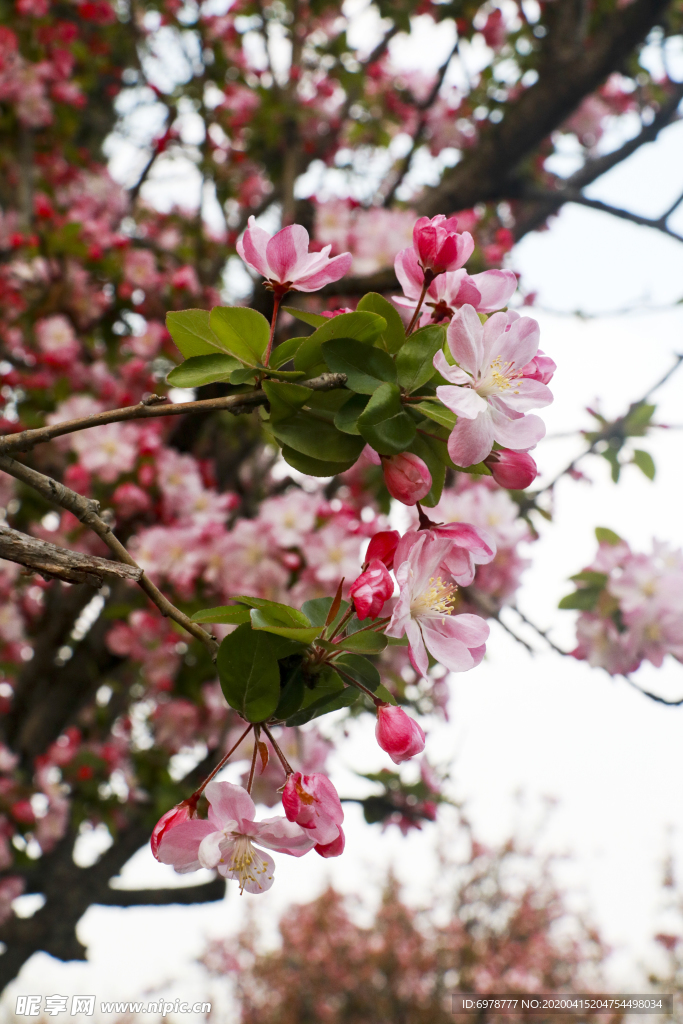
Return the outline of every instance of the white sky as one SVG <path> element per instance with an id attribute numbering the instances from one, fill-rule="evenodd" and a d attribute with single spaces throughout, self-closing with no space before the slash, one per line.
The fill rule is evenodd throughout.
<path id="1" fill-rule="evenodd" d="M 558 800 L 541 840 L 541 848 L 571 854 L 558 871 L 576 907 L 588 908 L 615 953 L 610 964 L 612 985 L 642 991 L 640 964 L 657 956 L 650 937 L 662 928 L 660 879 L 663 856 L 672 848 L 683 866 L 683 777 L 681 769 L 683 710 L 658 706 L 600 671 L 547 652 L 532 659 L 494 624 L 486 662 L 474 672 L 454 678 L 450 724 L 431 723 L 426 751 L 434 761 L 452 762 L 455 785 L 481 838 L 494 843 L 538 820 L 546 795 Z M 526 238 L 514 252 L 511 265 L 522 272 L 525 290 L 538 290 L 539 306 L 559 313 L 539 312 L 543 347 L 559 364 L 553 387 L 556 403 L 543 413 L 550 434 L 590 425 L 584 407 L 600 396 L 607 413 L 620 413 L 668 368 L 676 351 L 683 351 L 683 307 L 582 320 L 563 314 L 576 309 L 593 312 L 626 308 L 643 301 L 657 307 L 683 298 L 683 246 L 659 234 L 584 208 L 566 207 L 546 231 Z M 17 993 L 95 993 L 101 998 L 131 998 L 158 988 L 189 1000 L 206 997 L 207 978 L 193 961 L 208 937 L 237 931 L 249 903 L 270 923 L 288 902 L 313 899 L 330 879 L 345 892 L 376 896 L 376 887 L 390 865 L 406 884 L 406 897 L 419 903 L 439 888 L 432 859 L 438 831 L 434 826 L 407 838 L 365 825 L 355 805 L 347 811 L 347 851 L 339 860 L 277 858 L 276 884 L 266 896 L 238 898 L 234 883 L 224 904 L 185 908 L 143 909 L 90 908 L 78 930 L 89 951 L 89 963 L 63 965 L 41 953 L 30 960 L 1 1003 L 7 1012 Z M 605 524 L 624 536 L 635 548 L 648 549 L 653 536 L 683 545 L 681 431 L 662 431 L 642 445 L 654 454 L 658 472 L 653 485 L 634 468 L 626 470 L 618 487 L 611 484 L 605 460 L 594 458 L 583 465 L 595 482 L 590 486 L 565 480 L 557 490 L 555 523 L 539 523 L 543 537 L 531 550 L 534 562 L 519 597 L 520 607 L 542 626 L 551 626 L 557 642 L 571 647 L 573 613 L 557 611 L 557 600 L 569 590 L 566 578 L 591 561 L 595 548 L 593 527 Z M 683 125 L 677 125 L 591 188 L 590 195 L 655 216 L 683 189 Z M 334 759 L 333 780 L 344 793 L 358 792 L 349 766 L 370 771 L 391 764 L 374 743 L 370 719 L 353 725 L 349 740 Z M 124 883 L 131 888 L 175 883 L 176 877 L 142 850 L 124 870 Z M 643 685 L 671 696 L 683 695 L 683 667 L 670 659 L 660 671 L 643 669 L 635 676 Z M 544 441 L 536 451 L 541 468 L 549 474 L 562 467 L 580 447 L 579 438 Z M 659 393 L 658 421 L 683 425 L 683 371 Z"/>

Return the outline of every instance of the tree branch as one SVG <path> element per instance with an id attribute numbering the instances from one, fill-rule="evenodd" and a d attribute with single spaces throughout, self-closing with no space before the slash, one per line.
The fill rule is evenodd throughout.
<path id="1" fill-rule="evenodd" d="M 45 541 L 27 535 L 0 524 L 0 558 L 21 564 L 47 578 L 57 578 L 70 583 L 80 584 L 85 583 L 95 587 L 100 587 L 111 577 L 139 582 L 143 570 L 118 562 L 114 562 L 97 556 L 93 556 L 67 550 Z"/>
<path id="2" fill-rule="evenodd" d="M 222 900 L 225 894 L 225 879 L 218 877 L 206 883 L 181 887 L 139 890 L 131 889 L 108 888 L 107 892 L 100 893 L 96 901 L 99 906 L 133 907 L 144 906 L 190 905 Z"/>
<path id="3" fill-rule="evenodd" d="M 113 410 L 107 410 L 93 415 L 7 435 L 0 439 L 0 457 L 5 453 L 29 451 L 36 445 L 66 434 L 110 423 L 189 414 L 200 412 L 227 411 L 236 414 L 252 411 L 256 407 L 267 404 L 267 397 L 261 389 L 246 393 L 183 403 L 170 403 L 154 395 L 136 405 Z M 325 391 L 340 388 L 346 384 L 346 374 L 325 373 L 313 379 L 298 383 L 315 391 Z"/>

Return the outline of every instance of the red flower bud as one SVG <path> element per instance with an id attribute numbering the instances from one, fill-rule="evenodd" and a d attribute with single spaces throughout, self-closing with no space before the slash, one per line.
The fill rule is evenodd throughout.
<path id="1" fill-rule="evenodd" d="M 375 558 L 366 569 L 354 582 L 350 588 L 349 593 L 353 601 L 357 617 L 362 620 L 369 616 L 372 619 L 376 619 L 388 599 L 392 596 L 394 589 L 394 583 L 384 563 Z"/>
<path id="2" fill-rule="evenodd" d="M 492 451 L 484 461 L 490 470 L 495 482 L 506 489 L 522 490 L 529 486 L 537 477 L 538 471 L 535 461 L 528 453 L 503 449 L 496 451 Z"/>
<path id="3" fill-rule="evenodd" d="M 422 459 L 412 453 L 404 452 L 397 455 L 382 458 L 382 463 L 385 483 L 391 496 L 406 505 L 414 505 L 428 493 L 432 484 L 432 479 L 428 468 Z"/>
<path id="4" fill-rule="evenodd" d="M 425 734 L 419 724 L 411 718 L 399 707 L 386 704 L 378 706 L 378 718 L 376 726 L 376 738 L 379 745 L 390 756 L 394 763 L 399 764 L 424 750 L 425 742 Z"/>
<path id="5" fill-rule="evenodd" d="M 155 858 L 158 859 L 158 851 L 159 845 L 166 832 L 178 825 L 194 817 L 196 808 L 187 800 L 182 802 L 167 812 L 162 816 L 154 827 L 150 841 L 151 849 Z"/>
<path id="6" fill-rule="evenodd" d="M 392 568 L 396 549 L 401 536 L 397 530 L 383 531 L 374 535 L 370 541 L 365 558 L 366 565 L 377 559 L 385 564 L 388 570 Z"/>
<path id="7" fill-rule="evenodd" d="M 442 214 L 433 218 L 421 217 L 416 221 L 413 231 L 413 246 L 417 254 L 420 265 L 430 279 L 445 272 L 457 270 L 464 265 L 474 249 L 474 242 L 470 234 L 457 232 L 457 218 L 447 218 Z"/>

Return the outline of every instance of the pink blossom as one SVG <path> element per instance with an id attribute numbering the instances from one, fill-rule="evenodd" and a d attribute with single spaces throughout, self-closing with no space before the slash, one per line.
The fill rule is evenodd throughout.
<path id="1" fill-rule="evenodd" d="M 429 286 L 424 302 L 421 320 L 422 325 L 450 320 L 456 310 L 467 304 L 472 305 L 478 312 L 489 313 L 505 307 L 517 287 L 517 278 L 513 272 L 505 270 L 490 270 L 471 276 L 463 269 L 437 276 Z M 414 250 L 409 248 L 399 253 L 395 262 L 395 271 L 405 295 L 393 298 L 395 304 L 412 312 L 416 308 L 423 286 L 423 273 Z"/>
<path id="2" fill-rule="evenodd" d="M 443 549 L 441 568 L 448 576 L 452 576 L 456 584 L 467 587 L 474 581 L 475 565 L 485 565 L 492 561 L 496 553 L 496 543 L 488 531 L 463 522 L 454 522 L 446 524 L 434 524 L 426 531 L 409 530 L 402 537 L 395 554 L 395 565 L 398 569 L 407 560 L 414 545 L 424 536 L 426 545 L 438 543 Z"/>
<path id="3" fill-rule="evenodd" d="M 148 494 L 135 484 L 131 482 L 127 482 L 118 486 L 112 496 L 112 501 L 117 512 L 121 517 L 127 519 L 151 511 L 152 503 Z"/>
<path id="4" fill-rule="evenodd" d="M 59 314 L 36 321 L 35 327 L 38 343 L 47 363 L 59 367 L 66 367 L 80 355 L 80 346 L 70 322 L 65 316 Z"/>
<path id="5" fill-rule="evenodd" d="M 287 548 L 301 545 L 305 538 L 314 528 L 320 503 L 319 497 L 305 492 L 297 488 L 291 488 L 284 495 L 268 499 L 260 505 L 259 519 L 270 528 L 280 547 Z"/>
<path id="6" fill-rule="evenodd" d="M 340 826 L 337 838 L 328 844 L 317 844 L 314 848 L 319 855 L 325 858 L 330 858 L 339 856 L 344 852 L 345 844 L 345 834 Z"/>
<path id="7" fill-rule="evenodd" d="M 399 764 L 424 751 L 425 741 L 425 735 L 420 725 L 410 717 L 399 707 L 388 704 L 382 704 L 376 709 L 378 714 L 375 733 L 378 744 L 383 750 L 389 754 L 394 763 Z"/>
<path id="8" fill-rule="evenodd" d="M 434 276 L 458 269 L 464 265 L 474 250 L 474 240 L 468 232 L 458 234 L 456 217 L 447 218 L 441 214 L 432 218 L 422 217 L 417 220 L 413 229 L 413 247 L 426 278 L 431 280 Z M 401 257 L 400 253 L 397 260 Z"/>
<path id="9" fill-rule="evenodd" d="M 493 478 L 499 486 L 509 489 L 522 490 L 529 486 L 536 478 L 538 474 L 537 466 L 533 458 L 526 452 L 512 451 L 505 448 L 491 452 L 484 461 L 490 470 Z"/>
<path id="10" fill-rule="evenodd" d="M 159 275 L 154 254 L 149 249 L 131 249 L 124 256 L 124 273 L 126 281 L 135 288 L 150 289 L 157 286 L 159 279 Z"/>
<path id="11" fill-rule="evenodd" d="M 337 316 L 348 313 L 353 312 L 351 308 L 347 307 L 343 307 L 330 311 L 322 311 L 321 314 L 324 317 L 328 319 L 334 318 Z"/>
<path id="12" fill-rule="evenodd" d="M 415 454 L 408 452 L 403 452 L 397 455 L 382 458 L 382 465 L 385 483 L 391 496 L 406 505 L 414 505 L 428 493 L 432 485 L 432 479 L 428 468 L 424 461 Z"/>
<path id="13" fill-rule="evenodd" d="M 538 416 L 524 414 L 530 408 L 548 405 L 552 400 L 552 394 L 544 383 L 522 376 L 522 370 L 538 352 L 538 324 L 532 319 L 513 312 L 493 314 L 483 325 L 472 306 L 467 305 L 455 313 L 447 332 L 448 346 L 457 365 L 450 365 L 441 351 L 434 358 L 434 365 L 450 385 L 437 387 L 438 398 L 459 417 L 447 443 L 450 456 L 457 465 L 469 466 L 481 461 L 491 452 L 494 441 L 513 450 L 529 450 L 545 435 L 545 426 Z"/>
<path id="14" fill-rule="evenodd" d="M 549 384 L 557 368 L 556 363 L 539 349 L 535 356 L 527 365 L 522 368 L 522 377 L 530 379 L 537 380 L 546 385 Z"/>
<path id="15" fill-rule="evenodd" d="M 392 596 L 394 588 L 393 581 L 386 567 L 382 561 L 376 559 L 371 561 L 368 567 L 354 582 L 349 590 L 349 594 L 352 599 L 358 619 L 363 620 L 368 616 L 372 619 L 376 619 L 388 599 Z"/>
<path id="16" fill-rule="evenodd" d="M 162 836 L 158 849 L 158 859 L 163 863 L 172 864 L 180 874 L 203 867 L 217 870 L 223 877 L 239 880 L 241 893 L 245 890 L 254 894 L 265 891 L 272 886 L 275 866 L 273 859 L 261 847 L 298 857 L 312 849 L 316 842 L 296 823 L 278 816 L 258 822 L 254 821 L 255 807 L 249 794 L 241 787 L 225 782 L 212 781 L 206 788 L 205 794 L 209 803 L 208 819 L 194 819 L 178 824 Z"/>
<path id="17" fill-rule="evenodd" d="M 288 776 L 282 795 L 282 802 L 288 821 L 297 822 L 317 844 L 326 845 L 338 840 L 344 816 L 338 794 L 334 786 L 326 775 L 319 773 L 304 775 L 299 771 Z"/>
<path id="18" fill-rule="evenodd" d="M 394 572 L 401 591 L 385 634 L 398 638 L 407 634 L 412 662 L 419 673 L 426 675 L 429 665 L 427 651 L 446 668 L 454 672 L 466 671 L 478 665 L 484 656 L 489 627 L 480 616 L 469 614 L 453 615 L 456 587 L 448 574 L 442 572 L 442 566 L 451 546 L 449 539 L 431 538 L 425 530 L 411 547 L 408 556 Z"/>
<path id="19" fill-rule="evenodd" d="M 349 578 L 357 574 L 362 536 L 351 532 L 340 522 L 332 521 L 320 529 L 310 534 L 304 547 L 307 562 L 316 580 L 322 583 L 332 583 L 336 585 L 341 577 Z"/>
<path id="20" fill-rule="evenodd" d="M 138 457 L 138 428 L 130 423 L 110 423 L 72 434 L 71 447 L 79 457 L 81 466 L 87 471 L 107 483 L 115 481 L 121 474 L 129 472 L 134 468 Z"/>
<path id="21" fill-rule="evenodd" d="M 319 252 L 309 253 L 309 235 L 304 227 L 296 224 L 287 226 L 271 237 L 257 225 L 253 215 L 249 220 L 249 225 L 237 245 L 237 251 L 245 263 L 265 278 L 270 286 L 277 294 L 282 295 L 290 290 L 313 292 L 343 277 L 349 270 L 352 260 L 351 254 L 347 252 L 333 258 L 329 258 L 330 244 Z"/>
<path id="22" fill-rule="evenodd" d="M 399 531 L 393 530 L 391 531 L 382 531 L 374 534 L 370 541 L 365 557 L 365 563 L 366 565 L 377 559 L 384 563 L 389 570 L 393 567 L 395 551 L 400 539 Z"/>
<path id="23" fill-rule="evenodd" d="M 167 811 L 158 821 L 153 830 L 150 841 L 151 849 L 155 858 L 159 861 L 159 846 L 163 838 L 168 831 L 181 823 L 192 819 L 194 810 L 189 801 L 186 800 Z"/>

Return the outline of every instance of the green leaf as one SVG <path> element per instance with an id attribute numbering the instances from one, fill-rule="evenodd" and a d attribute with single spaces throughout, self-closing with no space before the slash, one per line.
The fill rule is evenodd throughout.
<path id="1" fill-rule="evenodd" d="M 417 403 L 410 405 L 414 410 L 418 411 L 424 416 L 451 431 L 454 427 L 457 419 L 456 415 L 439 402 L 430 400 Z"/>
<path id="2" fill-rule="evenodd" d="M 405 635 L 399 638 L 391 637 L 387 637 L 388 646 L 396 646 L 409 647 L 409 642 L 408 637 Z"/>
<path id="3" fill-rule="evenodd" d="M 379 673 L 376 667 L 364 657 L 354 653 L 349 653 L 341 656 L 335 660 L 335 667 L 344 672 L 353 679 L 360 683 L 367 688 L 374 692 L 381 682 Z"/>
<path id="4" fill-rule="evenodd" d="M 303 702 L 306 691 L 302 669 L 302 661 L 291 671 L 281 686 L 281 696 L 273 717 L 278 720 L 285 720 L 299 710 Z"/>
<path id="5" fill-rule="evenodd" d="M 607 574 L 590 570 L 584 570 L 570 577 L 573 582 L 581 582 L 601 589 L 606 586 L 608 579 Z"/>
<path id="6" fill-rule="evenodd" d="M 382 652 L 387 647 L 387 639 L 384 634 L 367 630 L 359 632 L 355 632 L 339 641 L 338 646 L 343 649 L 354 653 L 374 655 Z"/>
<path id="7" fill-rule="evenodd" d="M 202 610 L 194 614 L 191 618 L 192 622 L 215 624 L 239 624 L 246 623 L 250 621 L 249 609 L 238 605 L 234 606 L 220 606 Z"/>
<path id="8" fill-rule="evenodd" d="M 249 624 L 243 624 L 221 642 L 216 663 L 222 691 L 228 703 L 248 722 L 259 722 L 267 720 L 275 711 L 280 699 L 280 673 L 278 664 L 279 638 L 267 633 L 253 631 Z"/>
<path id="9" fill-rule="evenodd" d="M 316 414 L 300 410 L 285 419 L 275 420 L 272 425 L 273 434 L 281 444 L 319 461 L 354 464 L 364 446 L 363 438 L 343 433 L 321 414 Z M 298 386 L 281 384 L 275 386 L 292 388 Z"/>
<path id="10" fill-rule="evenodd" d="M 599 527 L 595 527 L 595 535 L 598 543 L 606 543 L 613 546 L 623 543 L 622 538 L 609 528 Z"/>
<path id="11" fill-rule="evenodd" d="M 233 385 L 241 385 L 247 383 L 254 383 L 256 379 L 256 374 L 253 369 L 244 367 L 238 363 L 239 368 L 234 370 L 231 374 L 230 379 L 230 383 Z"/>
<path id="12" fill-rule="evenodd" d="M 211 329 L 209 319 L 210 315 L 208 310 L 200 309 L 191 309 L 167 313 L 166 320 L 166 326 L 177 348 L 187 358 L 213 354 L 223 349 L 222 345 Z"/>
<path id="13" fill-rule="evenodd" d="M 247 365 L 253 366 L 262 361 L 268 344 L 270 327 L 264 316 L 255 310 L 245 307 L 215 307 L 211 312 L 209 321 L 211 329 L 219 340 L 221 347 Z"/>
<path id="14" fill-rule="evenodd" d="M 322 355 L 330 371 L 346 373 L 348 387 L 357 393 L 372 394 L 383 382 L 396 383 L 397 375 L 395 362 L 387 353 L 354 340 L 344 338 L 326 342 L 322 347 Z"/>
<path id="15" fill-rule="evenodd" d="M 395 306 L 381 295 L 377 293 L 367 293 L 358 303 L 357 310 L 374 312 L 385 319 L 387 326 L 379 335 L 379 341 L 383 342 L 383 347 L 390 353 L 396 353 L 404 343 L 406 337 L 403 322 Z"/>
<path id="16" fill-rule="evenodd" d="M 409 394 L 428 382 L 436 372 L 433 363 L 434 356 L 443 347 L 445 340 L 445 328 L 441 326 L 430 326 L 424 328 L 412 335 L 401 349 L 396 358 L 396 366 L 398 374 L 398 382 Z"/>
<path id="17" fill-rule="evenodd" d="M 559 601 L 558 608 L 566 610 L 581 610 L 588 611 L 593 610 L 599 599 L 602 589 L 593 587 L 586 587 L 566 596 Z"/>
<path id="18" fill-rule="evenodd" d="M 297 337 L 288 339 L 279 344 L 272 352 L 270 362 L 270 366 L 276 369 L 285 364 L 293 359 L 300 346 L 306 339 L 302 337 Z"/>
<path id="19" fill-rule="evenodd" d="M 322 631 L 321 627 L 312 626 L 307 618 L 303 613 L 285 605 L 273 605 L 266 609 L 252 609 L 250 614 L 252 629 L 266 631 L 305 644 L 310 644 Z"/>
<path id="20" fill-rule="evenodd" d="M 259 365 L 258 370 L 266 376 L 279 381 L 290 382 L 296 382 L 301 380 L 307 376 L 303 371 L 288 371 L 274 370 L 269 367 L 264 367 Z"/>
<path id="21" fill-rule="evenodd" d="M 356 435 L 360 435 L 360 431 L 358 427 L 358 419 L 368 404 L 368 397 L 365 395 L 361 395 L 353 393 L 335 415 L 334 421 L 335 427 L 345 433 Z"/>
<path id="22" fill-rule="evenodd" d="M 283 444 L 282 449 L 282 456 L 288 464 L 298 471 L 307 475 L 326 478 L 333 477 L 348 470 L 354 465 L 356 458 L 351 461 L 341 462 L 330 462 L 313 458 L 297 451 Z"/>
<path id="23" fill-rule="evenodd" d="M 295 307 L 285 306 L 281 306 L 282 310 L 287 312 L 297 319 L 316 328 L 326 323 L 330 319 L 319 314 L 302 310 Z"/>
<path id="24" fill-rule="evenodd" d="M 650 453 L 643 450 L 634 450 L 633 455 L 633 462 L 643 473 L 649 480 L 654 480 L 656 470 L 654 461 Z"/>
<path id="25" fill-rule="evenodd" d="M 309 619 L 312 625 L 317 625 L 324 626 L 329 612 L 332 605 L 333 598 L 329 597 L 308 600 L 302 606 L 302 611 Z M 342 601 L 333 626 L 335 626 L 348 609 L 350 603 Z"/>
<path id="26" fill-rule="evenodd" d="M 194 388 L 216 382 L 229 382 L 233 371 L 241 367 L 240 363 L 231 356 L 215 353 L 216 354 L 190 357 L 183 363 L 172 370 L 167 376 L 166 381 L 175 387 L 184 388 Z"/>
<path id="27" fill-rule="evenodd" d="M 643 436 L 646 432 L 653 415 L 656 410 L 656 405 L 642 403 L 638 403 L 635 407 L 626 417 L 624 425 L 626 432 L 629 436 Z"/>
<path id="28" fill-rule="evenodd" d="M 304 387 L 295 383 L 264 381 L 262 386 L 270 405 L 271 420 L 273 424 L 291 418 L 304 406 L 313 394 L 312 389 Z"/>
<path id="29" fill-rule="evenodd" d="M 399 389 L 396 384 L 385 383 L 375 390 L 366 408 L 357 421 L 358 430 L 363 438 L 378 452 L 383 455 L 393 455 L 405 451 L 416 436 L 416 428 L 413 421 L 403 408 Z"/>
<path id="30" fill-rule="evenodd" d="M 289 718 L 286 723 L 289 727 L 302 725 L 323 714 L 349 706 L 357 700 L 360 694 L 358 690 L 351 686 L 345 686 L 341 678 L 331 667 L 327 666 L 317 677 L 314 688 L 305 692 L 301 710 Z"/>
<path id="31" fill-rule="evenodd" d="M 294 359 L 296 370 L 304 370 L 310 374 L 323 372 L 326 368 L 321 349 L 324 342 L 341 338 L 352 339 L 371 346 L 386 327 L 386 320 L 370 311 L 346 313 L 329 319 L 301 344 Z"/>

